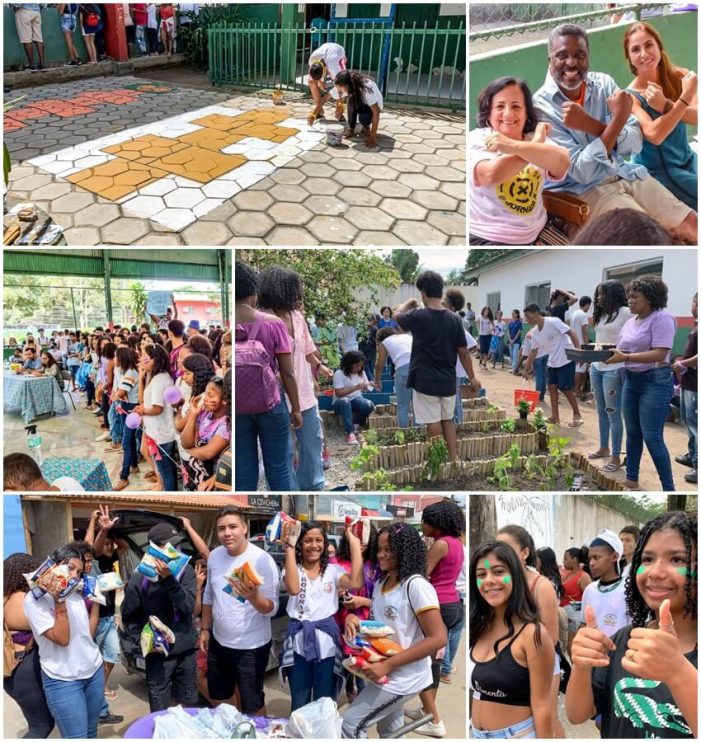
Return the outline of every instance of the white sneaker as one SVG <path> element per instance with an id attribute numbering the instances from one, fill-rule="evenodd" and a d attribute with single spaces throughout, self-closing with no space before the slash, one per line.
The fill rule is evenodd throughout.
<path id="1" fill-rule="evenodd" d="M 422 707 L 414 709 L 405 709 L 404 712 L 405 716 L 415 721 L 419 720 L 426 715 Z"/>
<path id="2" fill-rule="evenodd" d="M 442 721 L 437 724 L 430 721 L 419 727 L 413 731 L 419 734 L 440 738 L 444 737 L 447 733 L 446 727 Z"/>
<path id="3" fill-rule="evenodd" d="M 100 442 L 108 440 L 110 438 L 110 434 L 109 431 L 105 432 L 95 439 L 95 442 Z"/>
<path id="4" fill-rule="evenodd" d="M 352 445 L 358 445 L 358 441 L 356 435 L 352 433 L 348 435 L 347 440 L 347 444 Z"/>

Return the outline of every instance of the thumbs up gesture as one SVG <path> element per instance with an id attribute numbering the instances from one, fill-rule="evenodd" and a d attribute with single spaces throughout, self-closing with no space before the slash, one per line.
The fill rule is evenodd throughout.
<path id="1" fill-rule="evenodd" d="M 616 647 L 609 637 L 598 628 L 596 617 L 592 605 L 585 605 L 585 626 L 579 629 L 573 641 L 571 654 L 572 664 L 577 667 L 582 668 L 605 667 L 609 665 L 609 651 L 614 651 Z"/>
<path id="2" fill-rule="evenodd" d="M 670 602 L 668 598 L 660 604 L 658 628 L 635 628 L 631 630 L 625 654 L 621 661 L 622 666 L 626 671 L 647 679 L 654 680 L 667 683 L 674 675 L 680 665 L 685 659 L 679 645 L 672 618 Z"/>

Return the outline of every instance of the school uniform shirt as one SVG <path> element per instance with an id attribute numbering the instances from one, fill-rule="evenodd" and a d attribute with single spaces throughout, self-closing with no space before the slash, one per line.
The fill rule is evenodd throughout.
<path id="1" fill-rule="evenodd" d="M 361 383 L 368 385 L 370 384 L 364 371 L 360 374 L 356 374 L 346 375 L 340 368 L 334 372 L 333 381 L 334 390 L 355 386 Z M 334 396 L 334 399 L 342 399 L 350 401 L 362 396 L 363 390 L 356 390 L 342 397 Z"/>
<path id="2" fill-rule="evenodd" d="M 478 344 L 467 329 L 465 332 L 465 337 L 468 351 L 478 346 Z M 467 378 L 467 374 L 464 368 L 460 359 L 458 358 L 456 365 L 456 376 L 461 379 Z"/>
<path id="3" fill-rule="evenodd" d="M 311 53 L 308 64 L 310 66 L 316 62 L 323 61 L 328 71 L 329 75 L 333 78 L 345 67 L 346 54 L 344 48 L 339 44 L 331 42 L 326 42 Z"/>
<path id="4" fill-rule="evenodd" d="M 37 600 L 29 591 L 24 598 L 24 611 L 38 646 L 41 669 L 52 679 L 65 681 L 84 680 L 92 677 L 102 665 L 102 656 L 90 633 L 89 615 L 82 596 L 75 592 L 68 596 L 65 602 L 70 626 L 70 640 L 67 646 L 60 645 L 47 638 L 44 633 L 55 626 L 56 619 L 54 599 L 47 593 Z"/>
<path id="5" fill-rule="evenodd" d="M 375 104 L 377 104 L 381 112 L 383 109 L 383 96 L 375 81 L 369 78 L 365 78 L 361 88 L 362 102 L 369 107 Z M 335 87 L 328 90 L 333 99 L 337 100 L 342 97 L 338 90 Z"/>
<path id="6" fill-rule="evenodd" d="M 175 441 L 176 437 L 172 407 L 164 401 L 165 390 L 174 384 L 169 374 L 162 372 L 151 379 L 144 391 L 144 407 L 148 408 L 154 405 L 164 407 L 160 415 L 143 415 L 144 431 L 158 444 L 163 444 Z"/>
<path id="7" fill-rule="evenodd" d="M 339 608 L 339 581 L 346 572 L 339 564 L 328 564 L 324 574 L 313 580 L 308 577 L 301 566 L 297 566 L 300 583 L 306 578 L 306 594 L 303 600 L 303 606 L 300 613 L 300 600 L 301 594 L 288 597 L 287 611 L 288 617 L 303 621 L 319 621 L 334 616 Z M 320 660 L 335 656 L 336 650 L 336 645 L 333 638 L 324 632 L 317 629 L 316 634 L 320 651 Z M 303 632 L 299 631 L 294 638 L 293 649 L 295 653 L 304 656 L 304 643 Z"/>
<path id="8" fill-rule="evenodd" d="M 410 363 L 412 347 L 412 336 L 408 334 L 397 334 L 386 337 L 382 342 L 385 349 L 396 369 L 400 368 Z"/>
<path id="9" fill-rule="evenodd" d="M 586 312 L 578 308 L 572 312 L 569 323 L 572 330 L 573 329 L 577 337 L 580 341 L 580 343 L 589 342 L 588 335 L 588 331 L 583 333 L 582 330 L 583 327 L 588 327 L 589 318 Z"/>
<path id="10" fill-rule="evenodd" d="M 127 394 L 126 402 L 134 404 L 138 402 L 139 375 L 137 370 L 132 368 L 121 374 L 119 382 L 116 381 L 116 373 L 117 369 L 115 369 L 115 380 L 114 387 L 121 390 L 125 391 Z"/>
<path id="11" fill-rule="evenodd" d="M 548 367 L 558 368 L 566 365 L 570 362 L 566 355 L 566 349 L 574 347 L 567 333 L 571 330 L 563 321 L 555 317 L 545 317 L 542 329 L 534 326 L 532 330 L 531 349 L 536 348 L 543 352 L 538 356 L 548 354 Z"/>
<path id="12" fill-rule="evenodd" d="M 601 739 L 665 738 L 694 738 L 691 728 L 683 716 L 667 686 L 659 681 L 644 679 L 626 672 L 621 665 L 621 660 L 625 654 L 632 626 L 627 625 L 611 637 L 617 650 L 609 652 L 610 664 L 606 667 L 594 668 L 592 674 L 592 690 L 597 711 L 601 713 Z M 684 656 L 694 667 L 698 667 L 698 652 L 696 648 Z"/>
<path id="13" fill-rule="evenodd" d="M 384 622 L 396 632 L 390 638 L 406 649 L 418 643 L 425 637 L 417 616 L 428 610 L 439 610 L 439 602 L 435 589 L 427 579 L 420 577 L 411 577 L 388 591 L 383 590 L 384 580 L 377 583 L 373 593 L 370 619 Z M 389 682 L 381 688 L 390 693 L 403 696 L 417 693 L 429 686 L 432 682 L 431 659 L 427 657 L 405 665 L 388 673 Z"/>
<path id="14" fill-rule="evenodd" d="M 591 605 L 596 616 L 598 628 L 605 634 L 610 637 L 630 622 L 625 601 L 625 578 L 621 578 L 614 588 L 604 585 L 600 585 L 600 580 L 595 581 L 586 586 L 582 595 L 581 608 L 581 621 L 584 625 L 585 609 L 586 605 Z"/>
<path id="15" fill-rule="evenodd" d="M 207 581 L 202 601 L 204 605 L 212 605 L 212 634 L 220 645 L 234 649 L 255 649 L 268 643 L 272 639 L 271 618 L 277 613 L 279 601 L 279 586 L 280 578 L 278 569 L 272 557 L 263 550 L 249 543 L 243 553 L 237 556 L 230 556 L 225 546 L 219 546 L 212 551 L 207 562 Z M 263 579 L 263 583 L 259 588 L 259 593 L 273 602 L 273 607 L 269 614 L 263 614 L 258 611 L 246 600 L 243 604 L 234 596 L 223 591 L 227 584 L 225 577 L 233 569 L 242 565 L 248 562 Z"/>

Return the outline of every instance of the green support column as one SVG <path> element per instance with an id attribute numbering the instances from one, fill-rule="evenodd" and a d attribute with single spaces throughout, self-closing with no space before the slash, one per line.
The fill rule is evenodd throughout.
<path id="1" fill-rule="evenodd" d="M 103 267 L 105 283 L 105 294 L 107 319 L 108 325 L 111 325 L 113 321 L 113 313 L 111 291 L 111 268 L 109 255 L 109 251 L 105 250 L 103 252 Z"/>
<path id="2" fill-rule="evenodd" d="M 296 77 L 295 71 L 296 67 L 296 34 L 292 32 L 292 28 L 298 25 L 299 21 L 299 16 L 296 3 L 281 3 L 281 21 L 280 25 L 281 29 L 280 48 L 280 82 L 284 85 L 290 85 L 294 84 Z"/>

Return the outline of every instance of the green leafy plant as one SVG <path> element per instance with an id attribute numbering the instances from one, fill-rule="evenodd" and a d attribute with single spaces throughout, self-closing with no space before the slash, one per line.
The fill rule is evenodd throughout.
<path id="1" fill-rule="evenodd" d="M 403 430 L 397 430 L 394 434 L 393 440 L 396 445 L 404 445 L 406 436 Z"/>
<path id="2" fill-rule="evenodd" d="M 178 49 L 183 53 L 186 63 L 196 69 L 207 70 L 209 62 L 208 41 L 208 29 L 215 25 L 224 23 L 228 26 L 237 26 L 251 21 L 245 14 L 243 4 L 202 5 L 198 13 L 186 10 L 183 14 L 191 20 L 190 24 L 178 25 Z"/>
<path id="3" fill-rule="evenodd" d="M 512 444 L 507 452 L 495 460 L 494 465 L 493 476 L 487 478 L 487 481 L 497 484 L 499 490 L 503 491 L 511 489 L 511 479 L 509 476 L 509 470 L 515 467 L 521 455 L 521 448 L 516 444 Z"/>
<path id="4" fill-rule="evenodd" d="M 525 477 L 530 480 L 544 477 L 543 467 L 539 463 L 536 454 L 530 454 L 525 461 L 523 469 Z"/>
<path id="5" fill-rule="evenodd" d="M 373 429 L 367 431 L 363 434 L 366 443 L 373 446 L 377 445 L 379 441 L 379 437 L 377 431 Z"/>
<path id="6" fill-rule="evenodd" d="M 375 471 L 365 473 L 361 479 L 365 482 L 369 482 L 373 489 L 381 491 L 395 491 L 399 488 L 390 480 L 387 472 L 383 467 Z M 410 488 L 402 488 L 405 490 Z"/>
<path id="7" fill-rule="evenodd" d="M 535 411 L 533 417 L 533 423 L 535 430 L 539 431 L 543 431 L 547 430 L 547 422 L 545 414 L 542 408 L 538 407 Z"/>
<path id="8" fill-rule="evenodd" d="M 516 421 L 511 418 L 503 420 L 500 424 L 500 430 L 503 432 L 514 433 L 516 429 Z"/>
<path id="9" fill-rule="evenodd" d="M 495 416 L 499 411 L 499 407 L 493 404 L 490 404 L 487 408 L 487 414 L 491 416 Z"/>
<path id="10" fill-rule="evenodd" d="M 520 415 L 526 415 L 530 413 L 530 404 L 526 399 L 521 399 L 516 406 L 517 410 Z"/>
<path id="11" fill-rule="evenodd" d="M 492 429 L 491 424 L 488 422 L 484 422 L 481 426 L 481 432 L 484 433 L 489 433 Z"/>
<path id="12" fill-rule="evenodd" d="M 431 481 L 435 479 L 439 472 L 441 467 L 448 459 L 448 449 L 445 440 L 441 437 L 435 437 L 429 443 L 426 457 L 426 461 L 422 473 L 422 479 Z"/>
<path id="13" fill-rule="evenodd" d="M 350 468 L 355 471 L 362 470 L 364 469 L 366 464 L 370 463 L 377 459 L 379 452 L 379 447 L 371 445 L 367 445 L 362 447 L 356 456 L 352 460 L 350 463 Z"/>

